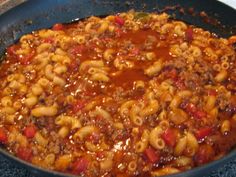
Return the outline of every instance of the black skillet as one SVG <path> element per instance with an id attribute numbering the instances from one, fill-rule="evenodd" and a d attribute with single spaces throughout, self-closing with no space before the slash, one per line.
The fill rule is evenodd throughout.
<path id="1" fill-rule="evenodd" d="M 215 0 L 130 0 L 128 1 L 122 0 L 44 0 L 30 0 L 16 7 L 4 14 L 0 16 L 0 56 L 3 55 L 7 46 L 17 41 L 21 35 L 25 34 L 38 29 L 51 27 L 54 24 L 59 22 L 64 23 L 70 22 L 84 18 L 92 15 L 101 16 L 109 14 L 113 14 L 126 11 L 133 9 L 137 11 L 158 12 L 162 12 L 164 11 L 170 14 L 174 18 L 182 20 L 190 24 L 204 28 L 222 37 L 228 37 L 236 33 L 236 10 L 233 9 Z M 169 177 L 194 177 L 205 175 L 232 160 L 236 158 L 236 153 L 233 149 L 228 155 L 221 159 L 200 167 L 175 175 L 169 175 Z M 7 158 L 11 162 L 21 166 L 27 169 L 37 176 L 42 176 L 44 177 L 49 176 L 53 177 L 58 176 L 63 177 L 72 175 L 52 171 L 39 168 L 21 160 L 11 155 L 2 148 L 0 148 L 0 154 Z"/>

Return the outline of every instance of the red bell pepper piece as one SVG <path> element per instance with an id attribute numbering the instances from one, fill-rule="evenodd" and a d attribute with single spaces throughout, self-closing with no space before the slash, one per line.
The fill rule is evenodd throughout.
<path id="1" fill-rule="evenodd" d="M 200 140 L 211 134 L 212 130 L 212 128 L 210 127 L 206 127 L 199 129 L 195 134 L 196 138 L 199 140 Z"/>
<path id="2" fill-rule="evenodd" d="M 192 28 L 188 28 L 185 32 L 185 36 L 187 41 L 190 42 L 193 40 L 193 29 Z"/>
<path id="3" fill-rule="evenodd" d="M 157 155 L 157 151 L 156 153 L 155 150 L 152 148 L 150 147 L 146 149 L 145 150 L 144 152 L 148 159 L 151 163 L 157 163 L 155 162 L 159 161 L 160 158 L 158 153 Z"/>
<path id="4" fill-rule="evenodd" d="M 4 144 L 7 143 L 8 138 L 7 135 L 6 130 L 2 127 L 0 127 L 0 143 Z"/>
<path id="5" fill-rule="evenodd" d="M 52 30 L 58 31 L 59 30 L 63 30 L 64 29 L 64 25 L 60 23 L 56 23 L 58 24 L 54 24 L 52 28 Z"/>
<path id="6" fill-rule="evenodd" d="M 29 138 L 33 138 L 35 136 L 36 132 L 37 131 L 35 126 L 34 125 L 30 125 L 26 127 L 23 132 L 26 137 Z"/>
<path id="7" fill-rule="evenodd" d="M 167 128 L 161 136 L 167 145 L 172 147 L 176 144 L 176 140 L 177 134 L 176 136 L 176 131 L 172 130 L 174 129 L 168 128 L 168 130 Z"/>
<path id="8" fill-rule="evenodd" d="M 86 158 L 82 157 L 83 158 L 80 158 L 76 161 L 74 162 L 73 167 L 73 173 L 75 174 L 79 174 L 83 172 L 88 168 L 89 162 Z"/>
<path id="9" fill-rule="evenodd" d="M 213 148 L 209 145 L 208 144 L 204 144 L 200 146 L 197 152 L 194 157 L 194 161 L 195 161 L 197 165 L 201 165 L 206 163 L 212 160 L 215 156 L 215 152 Z"/>
<path id="10" fill-rule="evenodd" d="M 207 116 L 206 112 L 205 112 L 201 110 L 197 110 L 194 114 L 193 116 L 198 119 L 201 119 Z"/>
<path id="11" fill-rule="evenodd" d="M 7 48 L 7 54 L 10 55 L 15 55 L 16 53 L 16 51 L 18 47 L 15 45 L 13 45 Z"/>
<path id="12" fill-rule="evenodd" d="M 115 16 L 115 23 L 121 26 L 123 26 L 125 22 L 124 19 L 118 16 Z"/>
<path id="13" fill-rule="evenodd" d="M 202 110 L 201 110 L 194 105 L 195 104 L 189 103 L 187 104 L 185 109 L 188 113 L 189 114 L 195 118 L 197 119 L 201 119 L 207 116 L 206 112 L 205 112 Z"/>

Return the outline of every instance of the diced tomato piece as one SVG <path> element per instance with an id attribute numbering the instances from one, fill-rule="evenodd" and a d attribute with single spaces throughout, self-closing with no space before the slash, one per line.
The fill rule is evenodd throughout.
<path id="1" fill-rule="evenodd" d="M 145 150 L 144 152 L 148 159 L 151 163 L 155 163 L 159 161 L 160 158 L 158 153 L 156 152 L 155 151 L 153 148 L 150 147 L 146 149 Z"/>
<path id="2" fill-rule="evenodd" d="M 2 127 L 0 127 L 0 143 L 4 144 L 7 143 L 8 138 L 7 135 L 6 130 Z"/>
<path id="3" fill-rule="evenodd" d="M 192 28 L 188 28 L 185 32 L 185 36 L 187 41 L 190 42 L 193 40 L 193 29 Z"/>
<path id="4" fill-rule="evenodd" d="M 125 22 L 124 19 L 118 16 L 115 16 L 115 23 L 121 26 L 123 26 Z"/>
<path id="5" fill-rule="evenodd" d="M 176 131 L 172 130 L 174 129 L 169 128 L 168 129 L 167 128 L 161 136 L 167 145 L 173 147 L 176 143 L 176 138 L 177 136 Z"/>
<path id="6" fill-rule="evenodd" d="M 15 55 L 16 53 L 16 51 L 18 47 L 15 45 L 13 45 L 7 48 L 7 54 L 10 55 Z"/>
<path id="7" fill-rule="evenodd" d="M 17 155 L 16 153 L 17 157 L 18 157 L 23 160 L 28 161 L 30 161 L 32 156 L 32 152 L 31 148 L 27 147 L 22 147 L 20 146 L 17 151 Z"/>
<path id="8" fill-rule="evenodd" d="M 82 109 L 85 105 L 85 101 L 81 100 L 77 100 L 75 104 L 73 105 L 73 109 L 72 109 L 74 113 L 75 113 Z"/>
<path id="9" fill-rule="evenodd" d="M 195 134 L 196 138 L 199 140 L 200 140 L 211 134 L 212 130 L 212 128 L 210 127 L 206 127 L 199 129 Z"/>
<path id="10" fill-rule="evenodd" d="M 58 24 L 54 24 L 52 28 L 52 29 L 56 31 L 61 30 L 65 29 L 64 28 L 64 25 L 60 23 L 56 23 Z"/>
<path id="11" fill-rule="evenodd" d="M 214 158 L 215 154 L 214 150 L 211 146 L 207 144 L 203 144 L 202 146 L 201 144 L 197 152 L 194 157 L 194 161 L 195 161 L 197 165 L 201 165 L 206 163 L 210 161 Z"/>
<path id="12" fill-rule="evenodd" d="M 26 127 L 23 132 L 26 137 L 29 138 L 33 138 L 35 136 L 36 132 L 37 131 L 35 126 L 34 125 L 30 125 Z"/>
<path id="13" fill-rule="evenodd" d="M 88 168 L 89 162 L 86 158 L 82 157 L 83 158 L 79 158 L 75 163 L 74 161 L 73 168 L 73 173 L 75 174 L 79 174 L 83 172 Z"/>

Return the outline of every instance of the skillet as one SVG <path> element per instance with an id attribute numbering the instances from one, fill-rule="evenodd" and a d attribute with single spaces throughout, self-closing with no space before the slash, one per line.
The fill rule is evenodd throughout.
<path id="1" fill-rule="evenodd" d="M 131 1 L 117 0 L 112 1 L 106 0 L 72 0 L 68 1 L 62 0 L 55 0 L 47 1 L 35 0 L 33 1 L 28 1 L 16 7 L 4 14 L 0 16 L 0 56 L 4 54 L 4 49 L 9 45 L 17 41 L 19 37 L 34 30 L 51 27 L 54 24 L 59 22 L 63 23 L 81 19 L 92 15 L 101 16 L 109 14 L 113 14 L 134 9 L 137 11 L 158 12 L 166 12 L 173 16 L 172 17 L 203 28 L 215 33 L 221 37 L 228 37 L 236 33 L 236 11 L 233 9 L 215 0 L 206 0 L 202 1 L 196 0 L 147 0 L 129 0 Z M 200 167 L 175 175 L 169 175 L 169 177 L 189 177 L 199 176 L 203 174 L 205 175 L 218 167 L 223 165 L 236 157 L 236 153 L 233 149 L 228 155 L 221 159 Z M 2 148 L 0 148 L 0 153 L 12 162 L 29 170 L 36 176 L 50 176 L 52 177 L 57 176 L 64 177 L 66 174 L 43 169 L 36 167 L 13 156 L 8 153 Z"/>

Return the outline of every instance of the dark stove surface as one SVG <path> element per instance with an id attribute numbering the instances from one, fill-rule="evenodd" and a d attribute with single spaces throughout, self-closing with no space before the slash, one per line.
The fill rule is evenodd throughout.
<path id="1" fill-rule="evenodd" d="M 31 176 L 30 172 L 25 169 L 22 168 L 14 165 L 9 161 L 2 156 L 0 154 L 0 177 L 36 177 L 32 175 Z M 213 172 L 208 176 L 203 176 L 206 177 L 236 177 L 236 159 L 226 164 L 220 168 Z"/>

